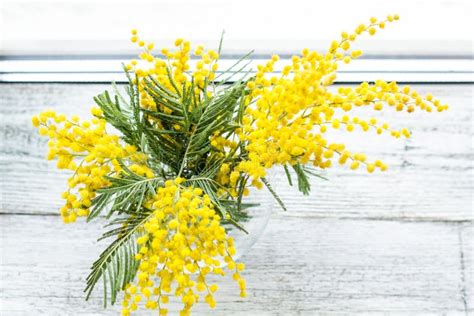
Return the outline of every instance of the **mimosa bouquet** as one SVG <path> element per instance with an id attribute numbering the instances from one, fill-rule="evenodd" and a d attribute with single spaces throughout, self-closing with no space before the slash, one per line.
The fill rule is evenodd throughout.
<path id="1" fill-rule="evenodd" d="M 410 132 L 405 128 L 391 129 L 389 125 L 372 118 L 362 118 L 351 115 L 357 107 L 368 111 L 442 111 L 448 108 L 430 95 L 422 96 L 408 87 L 400 88 L 397 83 L 378 80 L 373 83 L 364 82 L 356 86 L 332 89 L 340 63 L 348 63 L 361 55 L 361 51 L 352 49 L 353 42 L 364 33 L 372 35 L 399 17 L 395 14 L 382 21 L 372 18 L 367 25 L 360 25 L 351 33 L 342 32 L 340 39 L 331 43 L 328 50 L 323 54 L 307 49 L 287 61 L 278 74 L 273 71 L 280 58 L 275 55 L 252 71 L 247 71 L 248 54 L 224 71 L 218 70 L 222 41 L 217 50 L 207 50 L 201 46 L 193 48 L 188 41 L 176 39 L 174 49 L 161 48 L 161 54 L 154 54 L 154 45 L 143 41 L 133 29 L 131 41 L 141 48 L 140 61 L 133 60 L 123 67 L 129 82 L 123 94 L 114 85 L 114 96 L 107 91 L 93 98 L 98 106 L 91 109 L 92 119 L 82 120 L 76 116 L 68 117 L 48 110 L 32 118 L 33 125 L 39 128 L 39 133 L 50 138 L 47 159 L 56 159 L 58 168 L 72 170 L 67 189 L 62 196 L 66 204 L 59 210 L 65 223 L 72 223 L 80 216 L 90 221 L 100 216 L 110 221 L 102 238 L 114 239 L 92 266 L 85 290 L 88 298 L 98 282 L 103 283 L 105 300 L 115 304 L 119 292 L 123 291 L 123 315 L 128 315 L 140 306 L 157 311 L 159 315 L 167 315 L 166 305 L 173 296 L 183 303 L 180 315 L 189 315 L 194 304 L 203 299 L 212 309 L 216 304 L 214 296 L 218 286 L 209 282 L 209 276 L 230 274 L 237 283 L 242 297 L 246 297 L 245 282 L 241 274 L 245 264 L 236 262 L 234 240 L 228 234 L 228 227 L 238 228 L 244 234 L 248 206 L 243 198 L 251 188 L 268 189 L 283 208 L 283 204 L 266 177 L 268 168 L 281 168 L 291 185 L 294 181 L 303 195 L 309 192 L 311 175 L 335 165 L 346 165 L 351 169 L 365 168 L 369 173 L 388 168 L 381 160 L 368 160 L 364 154 L 351 151 L 342 143 L 331 142 L 326 135 L 328 129 L 371 132 L 396 137 L 410 137 Z"/>

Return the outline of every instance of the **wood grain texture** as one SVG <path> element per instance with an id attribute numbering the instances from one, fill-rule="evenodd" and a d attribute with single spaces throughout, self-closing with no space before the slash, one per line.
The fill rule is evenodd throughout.
<path id="1" fill-rule="evenodd" d="M 313 315 L 319 312 L 374 312 L 395 312 L 407 314 L 432 313 L 463 313 L 472 309 L 472 285 L 462 274 L 460 259 L 459 233 L 467 233 L 467 224 L 427 223 L 408 223 L 389 221 L 368 221 L 285 217 L 275 213 L 263 237 L 243 259 L 247 266 L 245 276 L 247 280 L 249 297 L 244 300 L 238 298 L 236 285 L 229 278 L 220 283 L 218 306 L 213 315 Z M 82 292 L 88 267 L 103 245 L 96 245 L 95 240 L 99 233 L 100 223 L 64 225 L 58 216 L 30 216 L 4 215 L 0 217 L 2 224 L 2 315 L 24 315 L 28 313 L 47 315 L 113 315 L 119 306 L 103 311 L 100 305 L 100 289 L 91 302 L 84 302 Z M 206 315 L 210 313 L 207 306 L 201 305 L 196 308 L 197 315 Z M 465 256 L 464 269 L 472 274 L 472 261 Z M 178 305 L 172 304 L 171 309 L 176 310 Z"/>
<path id="2" fill-rule="evenodd" d="M 474 227 L 471 223 L 471 225 L 466 225 L 462 227 L 459 234 L 460 252 L 461 278 L 463 285 L 461 285 L 461 295 L 466 311 L 474 312 Z"/>
<path id="3" fill-rule="evenodd" d="M 281 181 L 276 181 L 275 187 L 287 204 L 289 212 L 276 211 L 261 239 L 244 258 L 249 297 L 244 300 L 238 298 L 236 285 L 230 280 L 221 282 L 217 309 L 212 312 L 204 305 L 197 306 L 196 315 L 262 315 L 369 314 L 423 314 L 474 315 L 472 175 L 472 85 L 417 85 L 418 90 L 432 93 L 451 105 L 450 111 L 442 114 L 414 114 L 410 116 L 389 113 L 380 118 L 397 126 L 406 125 L 414 131 L 414 138 L 404 141 L 396 141 L 387 137 L 346 135 L 350 148 L 364 150 L 369 156 L 385 159 L 391 166 L 389 173 L 368 175 L 362 171 L 352 172 L 339 167 L 327 172 L 330 181 L 314 180 L 312 195 L 304 197 Z M 44 161 L 47 140 L 38 136 L 30 124 L 30 117 L 48 106 L 66 114 L 77 113 L 85 117 L 91 104 L 91 97 L 109 87 L 103 85 L 17 84 L 0 84 L 0 121 L 1 125 L 0 172 L 1 177 L 0 242 L 0 315 L 117 315 L 119 305 L 104 311 L 101 306 L 101 292 L 97 291 L 91 302 L 84 302 L 82 291 L 89 267 L 106 243 L 95 243 L 101 232 L 102 223 L 63 225 L 57 213 L 67 174 L 55 170 L 54 163 Z M 171 304 L 171 310 L 176 311 L 179 305 Z M 334 132 L 334 140 L 342 136 Z"/>
<path id="4" fill-rule="evenodd" d="M 380 120 L 387 121 L 394 127 L 408 126 L 413 132 L 413 138 L 408 140 L 398 140 L 385 136 L 379 136 L 372 132 L 364 135 L 333 132 L 330 139 L 339 140 L 344 139 L 350 149 L 366 152 L 370 158 L 383 158 L 391 166 L 388 173 L 368 175 L 362 170 L 355 172 L 342 167 L 336 167 L 326 173 L 329 182 L 313 179 L 313 193 L 308 197 L 303 197 L 292 188 L 288 189 L 285 181 L 280 181 L 276 188 L 288 205 L 292 215 L 304 214 L 309 216 L 332 217 L 403 218 L 407 219 L 420 218 L 428 220 L 472 220 L 472 164 L 473 156 L 471 143 L 472 131 L 472 85 L 419 85 L 413 86 L 423 93 L 430 91 L 444 102 L 451 104 L 451 110 L 443 114 L 414 113 L 410 115 L 390 111 L 380 114 Z M 0 86 L 1 146 L 0 166 L 3 180 L 1 184 L 2 200 L 2 212 L 50 214 L 55 213 L 61 204 L 60 195 L 65 186 L 67 172 L 55 170 L 53 163 L 44 160 L 47 140 L 39 136 L 30 124 L 31 116 L 48 107 L 67 114 L 77 113 L 86 118 L 94 96 L 110 86 L 104 85 L 19 84 L 4 84 Z M 27 191 L 29 199 L 22 198 Z"/>

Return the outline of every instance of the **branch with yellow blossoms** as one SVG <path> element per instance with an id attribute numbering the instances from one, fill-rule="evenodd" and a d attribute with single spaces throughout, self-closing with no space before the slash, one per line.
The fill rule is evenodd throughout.
<path id="1" fill-rule="evenodd" d="M 378 80 L 372 83 L 364 82 L 355 87 L 341 87 L 334 91 L 329 88 L 335 82 L 339 63 L 349 63 L 363 54 L 358 50 L 351 50 L 354 41 L 363 34 L 372 35 L 399 17 L 395 14 L 381 21 L 371 17 L 369 25 L 359 25 L 354 32 L 343 32 L 340 39 L 332 42 L 327 52 L 321 53 L 307 49 L 292 57 L 279 75 L 274 75 L 274 66 L 280 59 L 275 55 L 258 67 L 252 77 L 246 69 L 249 53 L 228 69 L 219 72 L 219 58 L 222 40 L 217 51 L 207 50 L 200 45 L 193 49 L 188 41 L 177 39 L 173 50 L 162 48 L 160 54 L 154 53 L 154 44 L 142 41 L 133 29 L 131 40 L 141 48 L 140 61 L 134 60 L 123 66 L 129 82 L 123 93 L 115 86 L 113 95 L 106 91 L 94 98 L 97 106 L 91 109 L 92 119 L 82 120 L 76 116 L 68 118 L 51 110 L 45 111 L 31 119 L 40 134 L 49 137 L 47 160 L 57 160 L 57 168 L 71 170 L 67 189 L 62 195 L 65 205 L 59 210 L 65 223 L 75 222 L 79 216 L 89 221 L 101 216 L 110 221 L 102 238 L 113 240 L 92 266 L 85 290 L 88 299 L 98 283 L 103 283 L 104 303 L 115 303 L 119 293 L 123 291 L 123 315 L 128 315 L 141 306 L 165 316 L 168 312 L 166 306 L 171 298 L 179 298 L 183 305 L 180 315 L 189 315 L 193 305 L 203 299 L 212 309 L 216 305 L 214 294 L 219 286 L 208 281 L 210 275 L 223 276 L 230 273 L 238 285 L 242 297 L 246 297 L 245 282 L 241 275 L 245 265 L 234 260 L 236 249 L 227 229 L 230 225 L 246 233 L 247 208 L 257 206 L 246 203 L 244 198 L 252 187 L 269 189 L 283 209 L 284 205 L 266 178 L 268 168 L 283 167 L 290 186 L 295 182 L 303 195 L 310 192 L 310 176 L 322 177 L 318 173 L 337 164 L 345 165 L 354 170 L 364 166 L 369 173 L 387 170 L 387 165 L 379 160 L 369 160 L 365 154 L 351 151 L 342 143 L 331 142 L 326 133 L 329 129 L 387 134 L 392 137 L 411 137 L 407 128 L 391 129 L 387 123 L 351 115 L 357 107 L 368 111 L 444 111 L 448 107 L 430 95 L 421 95 L 409 87 L 399 87 L 397 83 Z M 229 84 L 226 79 L 238 74 L 242 76 Z M 194 69 L 190 67 L 192 54 L 197 58 Z"/>

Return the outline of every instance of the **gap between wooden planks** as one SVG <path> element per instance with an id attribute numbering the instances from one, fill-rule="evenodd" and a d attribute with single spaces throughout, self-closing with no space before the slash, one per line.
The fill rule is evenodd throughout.
<path id="1" fill-rule="evenodd" d="M 325 219 L 289 217 L 279 213 L 274 216 L 261 239 L 243 259 L 247 267 L 245 274 L 249 296 L 245 300 L 238 298 L 237 287 L 230 277 L 219 281 L 218 307 L 213 315 L 312 315 L 322 312 L 371 312 L 376 313 L 389 312 L 406 314 L 433 313 L 463 314 L 472 311 L 472 243 L 472 227 L 470 223 L 413 222 Z M 84 302 L 82 290 L 89 266 L 106 243 L 95 243 L 104 222 L 80 223 L 65 226 L 57 216 L 32 216 L 2 215 L 0 219 L 2 229 L 1 262 L 2 298 L 1 313 L 5 315 L 24 315 L 28 313 L 48 315 L 114 315 L 120 306 L 103 311 L 101 305 L 100 285 L 91 302 Z M 209 311 L 206 305 L 198 305 L 196 315 L 208 315 Z M 180 306 L 172 303 L 171 310 L 176 310 Z"/>

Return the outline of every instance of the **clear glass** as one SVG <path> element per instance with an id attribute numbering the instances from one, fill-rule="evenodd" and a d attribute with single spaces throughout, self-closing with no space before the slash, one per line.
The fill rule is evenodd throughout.
<path id="1" fill-rule="evenodd" d="M 235 247 L 237 252 L 233 259 L 237 259 L 246 254 L 262 235 L 268 223 L 272 213 L 274 204 L 274 198 L 268 189 L 264 185 L 261 189 L 251 188 L 248 196 L 244 197 L 243 203 L 258 204 L 258 205 L 250 207 L 245 210 L 250 217 L 249 220 L 241 223 L 248 232 L 248 234 L 233 226 L 229 228 L 229 235 L 233 237 L 235 242 Z M 270 169 L 267 173 L 267 179 L 271 184 L 275 179 L 275 172 Z"/>

